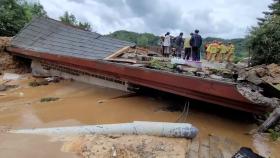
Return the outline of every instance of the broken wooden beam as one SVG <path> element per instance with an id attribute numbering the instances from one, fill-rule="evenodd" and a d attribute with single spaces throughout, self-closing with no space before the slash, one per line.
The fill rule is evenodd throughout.
<path id="1" fill-rule="evenodd" d="M 274 124 L 278 121 L 279 121 L 280 117 L 280 108 L 276 108 L 270 115 L 266 121 L 258 128 L 258 132 L 265 132 L 267 130 Z"/>

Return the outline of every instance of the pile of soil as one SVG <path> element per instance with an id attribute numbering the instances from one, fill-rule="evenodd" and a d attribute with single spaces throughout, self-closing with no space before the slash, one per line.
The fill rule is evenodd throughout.
<path id="1" fill-rule="evenodd" d="M 25 63 L 27 62 L 21 59 L 23 58 L 15 57 L 11 55 L 7 52 L 5 50 L 6 47 L 10 46 L 10 43 L 12 38 L 10 37 L 0 37 L 0 74 L 2 74 L 4 72 L 18 73 L 21 74 L 25 73 L 30 72 L 30 68 L 29 64 Z"/>

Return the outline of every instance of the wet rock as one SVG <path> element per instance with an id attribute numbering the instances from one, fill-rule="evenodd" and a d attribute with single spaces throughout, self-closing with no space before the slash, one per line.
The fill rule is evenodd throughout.
<path id="1" fill-rule="evenodd" d="M 269 74 L 270 76 L 275 78 L 280 76 L 280 66 L 279 66 L 276 64 L 271 64 L 267 66 L 267 68 L 269 72 Z"/>
<path id="2" fill-rule="evenodd" d="M 261 67 L 259 68 L 258 68 L 255 70 L 257 75 L 260 77 L 265 77 L 263 76 L 267 75 L 267 70 L 265 68 Z"/>
<path id="3" fill-rule="evenodd" d="M 249 100 L 256 104 L 258 104 L 266 106 L 272 109 L 273 109 L 279 106 L 280 104 L 280 100 L 277 98 L 269 98 L 262 95 L 260 90 L 256 90 L 252 89 L 249 85 L 237 85 L 237 88 L 240 93 Z"/>
<path id="4" fill-rule="evenodd" d="M 204 78 L 207 77 L 207 74 L 203 72 L 196 72 L 195 76 L 196 74 L 196 76 Z"/>
<path id="5" fill-rule="evenodd" d="M 213 75 L 208 76 L 213 79 L 222 80 L 223 78 L 224 77 L 220 76 L 212 74 Z"/>
<path id="6" fill-rule="evenodd" d="M 260 79 L 257 75 L 256 71 L 251 71 L 248 73 L 248 77 L 247 75 L 246 80 L 250 82 L 256 84 L 254 85 L 259 85 L 263 82 L 262 79 Z"/>
<path id="7" fill-rule="evenodd" d="M 0 91 L 6 91 L 7 90 L 7 86 L 5 85 L 0 85 Z"/>

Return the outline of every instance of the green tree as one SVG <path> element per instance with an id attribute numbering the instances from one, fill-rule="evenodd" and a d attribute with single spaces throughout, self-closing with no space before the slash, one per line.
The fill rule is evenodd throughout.
<path id="1" fill-rule="evenodd" d="M 64 23 L 69 24 L 75 26 L 76 26 L 78 22 L 77 23 L 76 17 L 72 14 L 70 14 L 67 10 L 62 17 L 61 15 L 59 18 L 61 22 L 62 21 Z"/>
<path id="2" fill-rule="evenodd" d="M 46 12 L 44 10 L 43 6 L 39 3 L 28 3 L 27 1 L 21 0 L 0 0 L 0 36 L 13 36 L 19 32 L 21 28 L 23 28 L 27 22 L 28 23 L 34 16 L 46 16 Z"/>
<path id="3" fill-rule="evenodd" d="M 122 31 L 117 31 L 113 33 L 110 33 L 108 36 L 122 40 L 135 43 L 140 46 L 146 47 L 147 46 L 154 46 L 158 45 L 159 39 L 159 37 L 154 35 L 155 34 L 147 33 L 138 33 L 132 32 L 121 30 Z"/>
<path id="4" fill-rule="evenodd" d="M 253 65 L 264 64 L 276 63 L 280 64 L 280 10 L 280 1 L 278 0 L 274 0 L 274 2 L 269 6 L 270 10 L 269 12 L 265 12 L 265 18 L 261 19 L 260 18 L 259 26 L 255 27 L 253 27 L 248 38 L 248 45 L 252 51 L 252 61 Z"/>
<path id="5" fill-rule="evenodd" d="M 78 27 L 82 29 L 87 31 L 91 31 L 92 29 L 90 24 L 86 22 L 82 23 L 83 22 L 79 22 Z"/>
<path id="6" fill-rule="evenodd" d="M 85 22 L 84 23 L 77 20 L 75 16 L 75 15 L 72 14 L 67 11 L 66 11 L 63 16 L 61 16 L 59 17 L 60 21 L 62 21 L 64 23 L 80 28 L 87 31 L 91 31 L 91 25 L 89 23 Z"/>

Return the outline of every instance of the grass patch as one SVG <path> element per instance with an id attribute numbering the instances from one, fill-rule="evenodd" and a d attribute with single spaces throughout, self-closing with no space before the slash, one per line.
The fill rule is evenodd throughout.
<path id="1" fill-rule="evenodd" d="M 44 103 L 45 102 L 50 102 L 59 100 L 59 98 L 53 97 L 47 97 L 45 98 L 41 98 L 40 102 Z"/>
<path id="2" fill-rule="evenodd" d="M 40 86 L 39 83 L 35 82 L 37 81 L 31 81 L 33 82 L 29 82 L 29 86 L 32 87 L 36 87 Z"/>
<path id="3" fill-rule="evenodd" d="M 278 132 L 272 129 L 269 129 L 268 131 L 270 134 L 270 136 L 273 141 L 277 141 L 278 139 L 279 137 L 280 139 L 280 132 Z"/>

